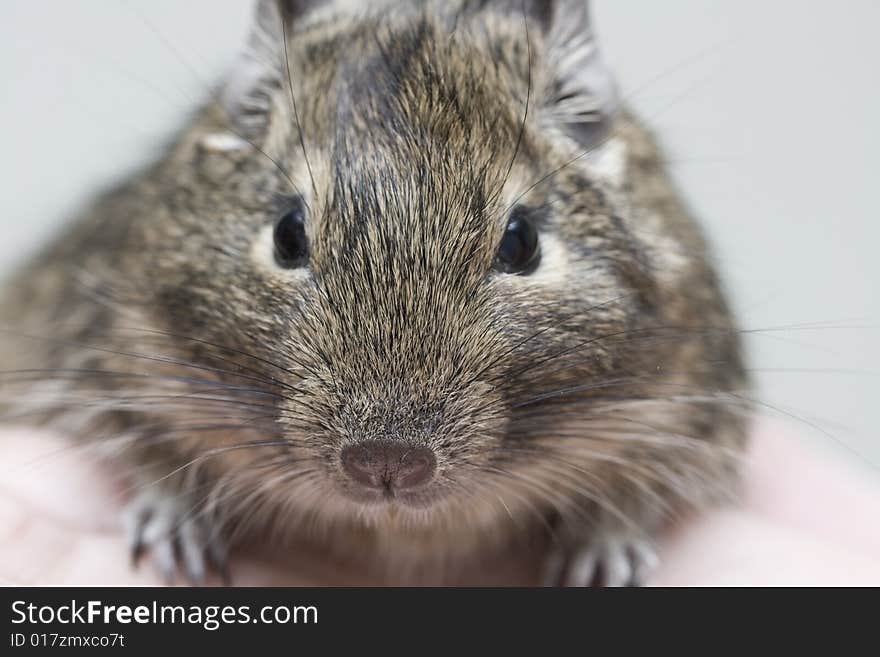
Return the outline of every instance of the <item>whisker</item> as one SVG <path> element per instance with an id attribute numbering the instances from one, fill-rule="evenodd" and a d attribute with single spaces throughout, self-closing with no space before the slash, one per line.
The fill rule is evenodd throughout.
<path id="1" fill-rule="evenodd" d="M 161 330 L 140 328 L 122 327 L 121 331 L 128 331 L 155 334 L 181 340 L 197 343 L 227 352 L 246 357 L 260 363 L 277 369 L 286 374 L 296 374 L 296 372 L 270 360 L 253 354 L 249 352 L 239 349 L 209 341 L 203 338 Z"/>
<path id="2" fill-rule="evenodd" d="M 189 61 L 159 29 L 141 12 L 129 2 L 124 3 L 137 14 L 139 18 L 148 28 L 190 72 L 203 88 L 207 89 L 210 96 L 214 101 L 222 103 L 219 95 L 212 84 L 208 83 Z M 247 143 L 270 162 L 287 181 L 291 186 L 294 192 L 298 192 L 298 187 L 284 167 L 255 142 L 244 134 L 228 125 L 227 129 L 233 134 Z"/>
<path id="3" fill-rule="evenodd" d="M 145 487 L 149 487 L 157 485 L 171 478 L 187 469 L 208 459 L 234 451 L 266 447 L 289 447 L 291 443 L 287 440 L 277 440 L 273 441 L 259 441 L 237 445 L 215 448 L 201 454 L 182 465 L 172 470 L 161 477 L 146 484 L 138 484 L 123 490 L 123 494 L 128 494 Z"/>
<path id="4" fill-rule="evenodd" d="M 514 150 L 496 196 L 500 197 L 512 171 L 515 163 L 520 151 L 529 115 L 533 81 L 532 78 L 532 55 L 531 42 L 528 25 L 528 17 L 524 3 L 522 9 L 523 24 L 527 51 L 527 62 L 528 66 L 527 75 L 527 91 L 524 112 L 519 128 Z"/>
<path id="5" fill-rule="evenodd" d="M 6 370 L 0 370 L 0 377 L 10 377 L 13 381 L 34 382 L 69 379 L 79 381 L 83 375 L 110 378 L 145 380 L 156 382 L 185 384 L 197 386 L 208 386 L 219 387 L 226 390 L 247 394 L 262 395 L 279 398 L 286 398 L 282 395 L 262 388 L 244 387 L 225 383 L 212 379 L 198 379 L 189 377 L 151 373 L 129 372 L 92 368 L 60 367 L 58 368 L 30 368 Z"/>
<path id="6" fill-rule="evenodd" d="M 286 12 L 287 4 L 281 3 L 280 20 L 281 25 L 284 62 L 287 74 L 287 78 L 289 95 L 298 133 L 300 146 L 308 172 L 315 198 L 318 194 L 317 188 L 305 144 L 304 135 L 297 105 L 292 79 L 287 39 L 287 27 L 286 25 L 288 17 Z M 303 199 L 307 207 L 309 207 L 307 200 Z"/>
<path id="7" fill-rule="evenodd" d="M 84 349 L 119 356 L 126 357 L 164 364 L 168 364 L 196 370 L 228 375 L 238 378 L 257 382 L 268 385 L 276 383 L 264 377 L 256 377 L 225 369 L 212 367 L 180 359 L 162 356 L 155 356 L 133 352 L 112 349 L 79 342 L 24 333 L 7 329 L 0 329 L 0 333 L 12 334 L 24 338 L 47 342 L 54 345 Z M 291 387 L 288 383 L 284 385 Z"/>

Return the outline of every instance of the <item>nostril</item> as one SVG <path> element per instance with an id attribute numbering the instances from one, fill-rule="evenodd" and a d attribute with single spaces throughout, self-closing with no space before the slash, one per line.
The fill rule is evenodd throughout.
<path id="1" fill-rule="evenodd" d="M 353 445 L 344 448 L 341 455 L 343 468 L 350 477 L 362 485 L 370 487 L 383 487 L 381 478 L 382 472 L 375 460 L 375 455 L 371 453 L 368 447 L 360 445 Z"/>
<path id="2" fill-rule="evenodd" d="M 389 490 L 413 488 L 428 483 L 433 476 L 436 466 L 436 460 L 432 451 L 424 447 L 411 446 L 397 441 L 381 441 L 371 440 L 345 447 L 341 453 L 341 460 L 344 471 L 356 482 L 366 487 Z"/>
<path id="3" fill-rule="evenodd" d="M 432 478 L 436 464 L 436 460 L 432 452 L 426 448 L 421 447 L 408 450 L 401 458 L 397 475 L 397 484 L 399 488 L 412 488 L 426 483 Z"/>

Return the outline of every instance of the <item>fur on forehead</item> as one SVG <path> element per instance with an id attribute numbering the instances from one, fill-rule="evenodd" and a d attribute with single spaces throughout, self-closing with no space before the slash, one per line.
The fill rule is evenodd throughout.
<path id="1" fill-rule="evenodd" d="M 286 93 L 289 82 L 288 68 L 295 65 L 290 55 L 308 32 L 310 40 L 324 32 L 329 36 L 342 25 L 355 25 L 358 21 L 379 16 L 379 24 L 406 24 L 409 19 L 429 15 L 448 25 L 452 34 L 468 22 L 496 25 L 506 22 L 535 48 L 532 59 L 546 74 L 542 83 L 534 89 L 533 106 L 543 126 L 561 132 L 585 146 L 596 144 L 604 137 L 618 110 L 618 99 L 614 82 L 601 57 L 586 0 L 386 0 L 368 3 L 344 0 L 258 0 L 253 28 L 246 47 L 227 79 L 223 94 L 225 110 L 237 128 L 252 137 L 259 137 L 269 124 L 274 99 Z"/>

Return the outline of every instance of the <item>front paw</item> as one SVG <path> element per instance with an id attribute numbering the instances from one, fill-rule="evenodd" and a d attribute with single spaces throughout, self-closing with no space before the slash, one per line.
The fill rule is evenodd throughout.
<path id="1" fill-rule="evenodd" d="M 229 583 L 226 546 L 220 535 L 202 513 L 190 503 L 188 497 L 175 491 L 150 486 L 136 495 L 124 511 L 123 520 L 131 552 L 132 564 L 137 566 L 143 555 L 148 551 L 155 566 L 167 584 L 173 584 L 181 573 L 192 586 L 204 584 L 209 570 L 217 571 L 224 583 Z"/>
<path id="2" fill-rule="evenodd" d="M 557 548 L 548 558 L 545 569 L 545 586 L 590 587 L 609 587 L 642 586 L 659 561 L 651 540 L 645 536 L 626 533 L 609 533 L 599 535 L 587 542 L 576 543 L 566 548 Z"/>

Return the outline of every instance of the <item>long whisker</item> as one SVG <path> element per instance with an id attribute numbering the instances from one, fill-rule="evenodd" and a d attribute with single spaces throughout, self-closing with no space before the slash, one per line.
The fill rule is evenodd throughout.
<path id="1" fill-rule="evenodd" d="M 212 449 L 200 454 L 196 457 L 165 474 L 161 477 L 146 484 L 138 484 L 121 491 L 125 494 L 128 494 L 143 487 L 155 486 L 171 478 L 189 468 L 206 460 L 234 451 L 266 447 L 289 447 L 291 443 L 287 440 L 275 440 L 271 441 L 258 441 L 236 445 L 217 448 Z"/>
<path id="2" fill-rule="evenodd" d="M 200 344 L 248 358 L 260 363 L 277 369 L 286 374 L 296 374 L 296 372 L 275 362 L 243 350 L 220 344 L 196 337 L 188 335 L 155 329 L 123 327 L 119 330 L 125 330 L 159 335 Z"/>
<path id="3" fill-rule="evenodd" d="M 287 39 L 287 21 L 288 17 L 282 8 L 280 17 L 282 36 L 282 42 L 284 58 L 284 62 L 287 74 L 288 90 L 291 103 L 292 112 L 293 111 L 298 133 L 300 146 L 311 182 L 313 192 L 316 198 L 318 194 L 315 180 L 305 144 L 304 134 L 301 123 L 293 85 Z M 281 7 L 288 7 L 282 2 Z M 308 202 L 303 199 L 307 206 L 308 208 Z"/>
<path id="4" fill-rule="evenodd" d="M 62 367 L 58 368 L 30 368 L 6 370 L 0 370 L 0 377 L 6 378 L 7 382 L 21 382 L 46 381 L 56 379 L 63 380 L 68 378 L 72 380 L 80 380 L 84 376 L 89 376 L 124 379 L 147 380 L 158 382 L 184 384 L 196 386 L 208 386 L 220 388 L 233 392 L 283 398 L 284 396 L 266 389 L 238 386 L 211 379 L 200 379 L 189 377 L 151 373 L 128 372 L 93 368 Z"/>
<path id="5" fill-rule="evenodd" d="M 189 71 L 199 83 L 203 87 L 208 90 L 210 97 L 222 105 L 219 93 L 215 91 L 213 85 L 207 82 L 203 77 L 180 51 L 139 9 L 129 2 L 125 2 L 128 7 L 137 14 L 139 18 L 148 28 L 163 44 Z M 230 124 L 225 128 L 252 147 L 278 170 L 291 186 L 294 192 L 298 192 L 298 187 L 285 168 L 274 158 L 255 142 L 246 135 L 234 129 Z"/>
<path id="6" fill-rule="evenodd" d="M 504 211 L 504 216 L 514 207 L 530 192 L 543 183 L 549 180 L 587 156 L 595 150 L 608 142 L 616 136 L 613 130 L 609 135 L 599 141 L 541 177 L 529 186 L 513 200 Z M 647 87 L 673 73 L 695 56 L 693 56 L 680 64 L 660 73 L 647 83 L 625 95 L 622 101 L 624 105 L 630 101 Z M 648 120 L 654 120 L 673 107 L 684 97 L 693 90 L 689 89 L 687 93 L 675 98 L 669 104 L 657 111 L 648 114 Z M 619 121 L 635 125 L 636 121 L 632 119 L 618 118 Z"/>
<path id="7" fill-rule="evenodd" d="M 525 3 L 523 3 L 522 11 L 523 23 L 527 52 L 527 91 L 523 116 L 521 120 L 513 154 L 509 162 L 507 169 L 500 186 L 497 195 L 501 194 L 508 180 L 520 151 L 529 115 L 533 81 L 532 78 L 532 55 L 531 42 L 528 25 L 528 18 L 526 10 Z"/>
<path id="8" fill-rule="evenodd" d="M 236 377 L 245 380 L 249 380 L 265 384 L 279 384 L 270 379 L 260 376 L 253 376 L 230 370 L 213 367 L 180 359 L 162 356 L 155 356 L 134 352 L 112 349 L 75 341 L 34 335 L 7 329 L 0 329 L 0 333 L 11 334 L 24 338 L 47 342 L 56 345 L 85 349 L 113 355 L 178 366 L 191 369 Z M 292 387 L 291 385 L 280 382 L 283 386 Z"/>

